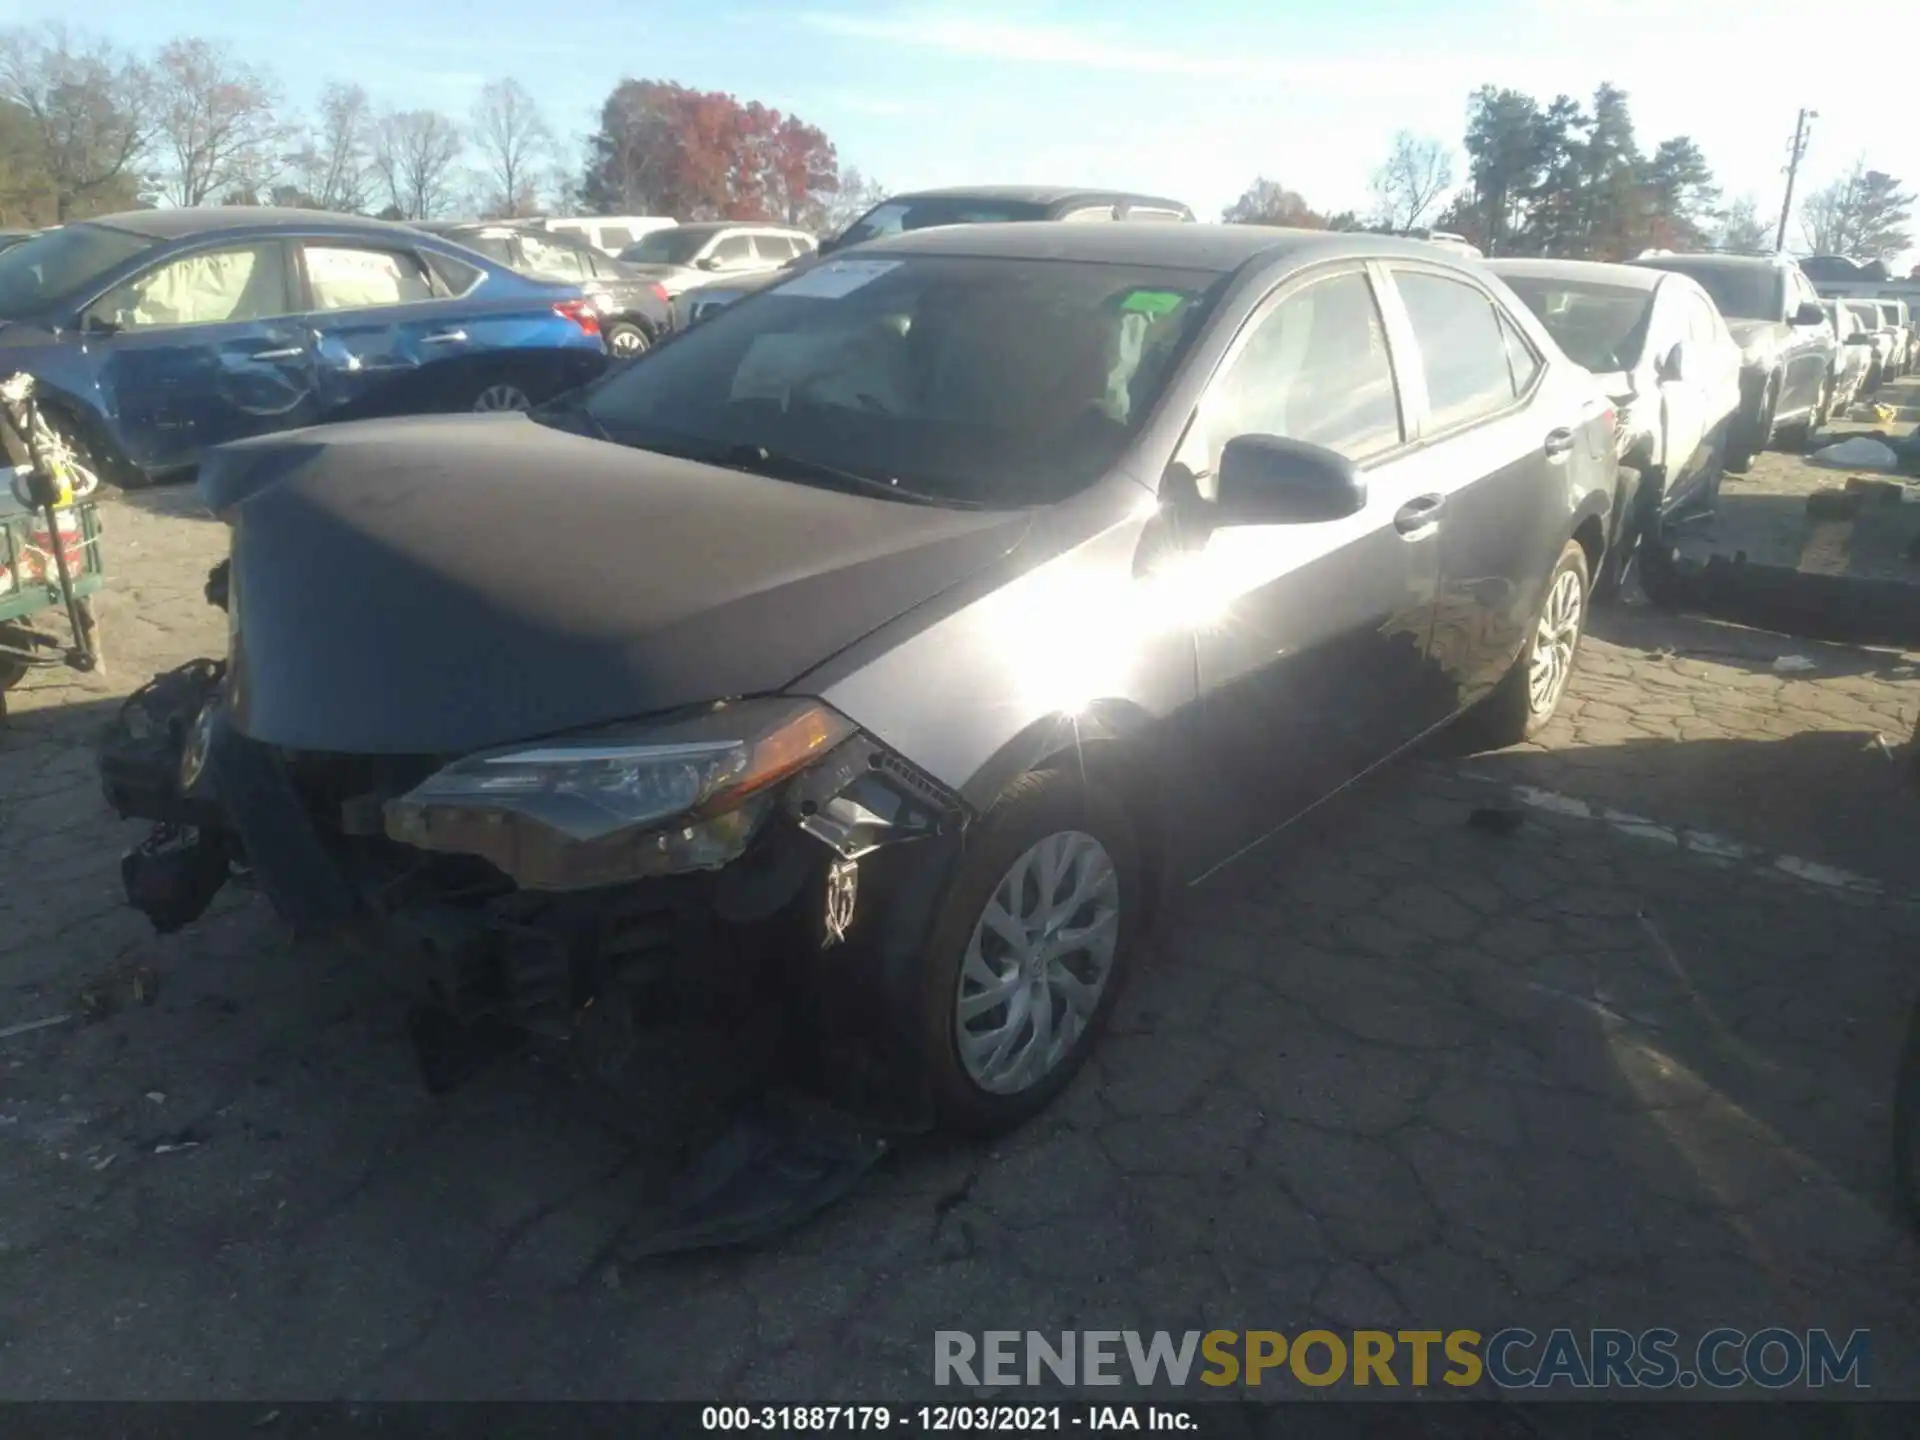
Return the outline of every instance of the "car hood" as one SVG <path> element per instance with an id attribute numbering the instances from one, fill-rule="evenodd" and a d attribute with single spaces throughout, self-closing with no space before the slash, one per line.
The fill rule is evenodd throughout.
<path id="1" fill-rule="evenodd" d="M 213 454 L 199 483 L 204 501 L 233 527 L 231 714 L 240 731 L 274 746 L 341 753 L 449 755 L 734 696 L 778 691 L 847 645 L 1005 555 L 1028 529 L 1026 513 L 954 510 L 847 494 L 661 456 L 553 429 L 521 416 L 456 416 L 365 422 L 240 443 Z"/>

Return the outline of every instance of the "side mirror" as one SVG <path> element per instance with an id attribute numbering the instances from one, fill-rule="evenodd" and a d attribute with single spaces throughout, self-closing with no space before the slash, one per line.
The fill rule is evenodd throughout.
<path id="1" fill-rule="evenodd" d="M 83 335 L 102 337 L 118 333 L 121 327 L 95 311 L 87 311 L 79 317 L 78 328 Z"/>
<path id="2" fill-rule="evenodd" d="M 714 256 L 704 256 L 697 259 L 694 263 L 696 268 L 707 271 L 718 271 L 721 267 L 719 259 Z"/>
<path id="3" fill-rule="evenodd" d="M 1686 379 L 1688 368 L 1688 348 L 1685 341 L 1675 343 L 1659 363 L 1657 370 L 1659 380 L 1664 383 L 1682 382 Z"/>
<path id="4" fill-rule="evenodd" d="M 1824 324 L 1826 316 L 1819 305 L 1809 302 L 1800 305 L 1794 314 L 1793 323 L 1798 326 L 1808 326 Z"/>
<path id="5" fill-rule="evenodd" d="M 1218 472 L 1215 525 L 1224 526 L 1321 522 L 1344 518 L 1360 511 L 1366 505 L 1367 482 L 1350 459 L 1324 447 L 1271 435 L 1244 435 L 1232 439 L 1224 446 Z"/>

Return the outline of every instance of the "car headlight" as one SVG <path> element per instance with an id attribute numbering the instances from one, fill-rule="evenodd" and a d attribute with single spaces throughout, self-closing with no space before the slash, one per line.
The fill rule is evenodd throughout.
<path id="1" fill-rule="evenodd" d="M 714 705 L 695 714 L 656 723 L 607 729 L 476 754 L 449 765 L 385 806 L 385 829 L 390 838 L 419 849 L 482 856 L 528 890 L 573 890 L 728 864 L 742 853 L 769 808 L 773 790 L 854 733 L 853 724 L 816 700 L 776 698 Z"/>

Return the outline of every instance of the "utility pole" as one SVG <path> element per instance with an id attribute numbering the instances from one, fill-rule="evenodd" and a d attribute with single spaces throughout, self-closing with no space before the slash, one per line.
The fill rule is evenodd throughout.
<path id="1" fill-rule="evenodd" d="M 1790 162 L 1786 170 L 1786 186 L 1776 239 L 1776 253 L 1784 252 L 1785 238 L 1790 214 L 1798 168 L 1803 158 L 1808 137 L 1807 130 L 1808 120 L 1818 118 L 1818 112 L 1802 108 L 1799 112 L 1791 152 Z"/>

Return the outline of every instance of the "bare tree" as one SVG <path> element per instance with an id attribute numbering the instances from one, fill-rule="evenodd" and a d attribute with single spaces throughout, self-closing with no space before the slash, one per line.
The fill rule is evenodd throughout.
<path id="1" fill-rule="evenodd" d="M 226 48 L 201 39 L 178 39 L 161 48 L 153 72 L 155 148 L 165 198 L 178 206 L 200 206 L 224 191 L 257 192 L 266 190 L 279 170 L 286 131 L 275 113 L 279 98 L 269 77 L 236 60 Z"/>
<path id="2" fill-rule="evenodd" d="M 357 85 L 333 81 L 323 91 L 316 119 L 297 151 L 289 159 L 297 192 L 304 203 L 317 208 L 358 214 L 367 208 L 373 116 L 366 90 Z"/>
<path id="3" fill-rule="evenodd" d="M 450 118 L 431 110 L 390 112 L 382 117 L 375 128 L 372 150 L 373 166 L 388 192 L 391 208 L 402 219 L 432 219 L 447 203 L 464 143 L 459 127 Z"/>
<path id="4" fill-rule="evenodd" d="M 479 152 L 487 190 L 482 210 L 491 216 L 515 217 L 536 211 L 538 178 L 554 147 L 551 132 L 533 99 L 516 80 L 505 78 L 486 83 L 475 104 L 471 122 L 472 143 Z"/>
<path id="5" fill-rule="evenodd" d="M 1736 251 L 1758 251 L 1772 249 L 1773 228 L 1758 212 L 1758 201 L 1751 195 L 1745 195 L 1733 201 L 1723 213 L 1717 243 L 1724 249 Z"/>
<path id="6" fill-rule="evenodd" d="M 1374 198 L 1374 218 L 1380 225 L 1395 232 L 1415 229 L 1453 183 L 1452 157 L 1447 147 L 1438 139 L 1418 137 L 1403 129 L 1394 136 L 1388 158 L 1372 177 L 1369 187 Z"/>
<path id="7" fill-rule="evenodd" d="M 825 207 L 826 223 L 829 233 L 838 233 L 885 199 L 890 194 L 889 188 L 865 175 L 856 168 L 849 167 L 839 174 L 839 187 L 828 200 Z"/>
<path id="8" fill-rule="evenodd" d="M 55 219 L 64 223 L 98 194 L 124 194 L 138 188 L 137 162 L 149 138 L 148 79 L 146 69 L 105 42 L 72 35 L 64 26 L 52 24 L 34 29 L 16 28 L 0 33 L 0 100 L 18 107 L 27 116 L 54 199 Z"/>
<path id="9" fill-rule="evenodd" d="M 1802 233 L 1808 249 L 1817 254 L 1843 255 L 1863 259 L 1891 260 L 1910 247 L 1911 237 L 1908 226 L 1914 197 L 1889 174 L 1867 168 L 1863 160 L 1856 161 L 1849 172 L 1809 195 L 1801 210 Z"/>
<path id="10" fill-rule="evenodd" d="M 1239 198 L 1222 213 L 1222 222 L 1229 224 L 1248 224 L 1315 229 L 1326 229 L 1326 219 L 1311 208 L 1302 196 L 1279 183 L 1263 176 L 1257 178 Z"/>

